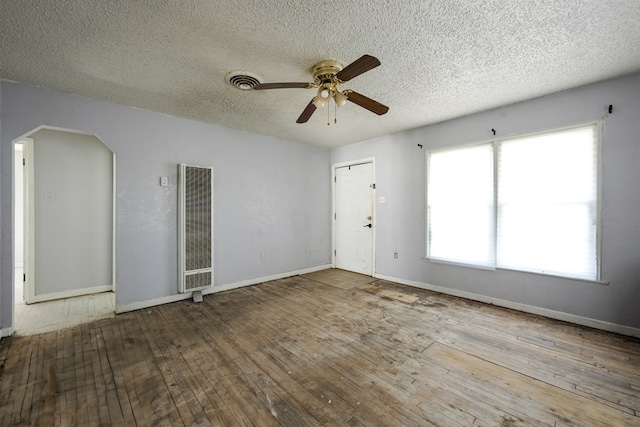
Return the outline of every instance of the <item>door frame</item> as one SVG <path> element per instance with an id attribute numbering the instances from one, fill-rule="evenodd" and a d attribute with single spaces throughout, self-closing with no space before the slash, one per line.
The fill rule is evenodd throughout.
<path id="1" fill-rule="evenodd" d="M 23 144 L 23 157 L 24 161 L 23 168 L 24 179 L 23 184 L 23 199 L 24 203 L 23 210 L 24 214 L 23 229 L 23 241 L 24 247 L 23 266 L 23 270 L 26 280 L 23 280 L 23 294 L 25 303 L 30 304 L 34 302 L 35 296 L 35 292 L 33 279 L 35 272 L 35 200 L 34 184 L 35 180 L 35 170 L 33 150 L 34 150 L 34 140 L 30 137 L 26 137 L 18 141 Z"/>
<path id="2" fill-rule="evenodd" d="M 24 272 L 26 276 L 24 283 L 24 293 L 25 303 L 29 304 L 47 301 L 53 299 L 74 297 L 85 294 L 65 293 L 56 294 L 53 298 L 40 298 L 35 295 L 35 208 L 35 191 L 33 191 L 35 183 L 34 141 L 31 136 L 40 130 L 45 129 L 84 135 L 96 137 L 112 154 L 112 195 L 112 210 L 111 214 L 112 224 L 111 242 L 112 262 L 111 268 L 112 272 L 112 280 L 108 290 L 116 294 L 116 252 L 116 204 L 117 198 L 116 175 L 116 154 L 98 135 L 72 129 L 44 125 L 39 126 L 13 141 L 14 146 L 19 143 L 23 145 L 24 171 L 24 221 L 23 225 L 24 245 Z M 12 291 L 13 298 L 12 311 L 12 331 L 15 330 L 15 292 Z M 12 275 L 13 279 L 12 286 L 15 286 L 15 264 L 14 262 Z M 12 221 L 12 229 L 15 234 L 15 221 Z M 12 201 L 15 203 L 15 194 Z M 13 206 L 11 211 L 16 212 Z M 13 171 L 12 179 L 16 172 Z M 16 249 L 12 247 L 12 252 Z"/>
<path id="3" fill-rule="evenodd" d="M 332 165 L 331 189 L 332 193 L 332 249 L 331 253 L 332 265 L 334 269 L 336 265 L 336 243 L 337 239 L 336 232 L 336 170 L 340 168 L 364 164 L 371 164 L 373 180 L 372 199 L 373 204 L 372 208 L 373 212 L 372 229 L 372 249 L 371 272 L 370 276 L 375 277 L 376 267 L 375 263 L 376 257 L 376 224 L 377 220 L 376 207 L 376 179 L 375 156 L 351 161 L 337 163 Z"/>

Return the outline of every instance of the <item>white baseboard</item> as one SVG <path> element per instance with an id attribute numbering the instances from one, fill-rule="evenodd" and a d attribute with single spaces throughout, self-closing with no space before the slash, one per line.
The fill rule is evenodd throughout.
<path id="1" fill-rule="evenodd" d="M 298 270 L 247 280 L 221 285 L 215 285 L 209 289 L 203 290 L 201 294 L 205 295 L 239 288 L 298 275 L 310 273 L 331 268 L 331 264 L 324 265 Z M 151 307 L 164 304 L 180 301 L 193 298 L 191 292 L 187 293 L 172 295 L 125 305 L 116 306 L 116 313 L 119 314 Z"/>
<path id="2" fill-rule="evenodd" d="M 12 335 L 13 333 L 14 332 L 12 327 L 7 327 L 5 328 L 1 328 L 0 331 L 0 338 L 8 337 Z"/>
<path id="3" fill-rule="evenodd" d="M 61 299 L 71 298 L 80 296 L 112 291 L 113 287 L 110 285 L 99 286 L 73 290 L 58 292 L 49 293 L 40 295 L 36 295 L 30 303 L 36 303 L 54 300 Z"/>
<path id="4" fill-rule="evenodd" d="M 398 283 L 414 287 L 463 298 L 538 315 L 567 322 L 615 333 L 640 338 L 640 329 L 576 315 L 543 308 L 496 298 L 473 293 L 415 281 L 385 275 L 377 274 L 374 276 L 380 279 Z"/>

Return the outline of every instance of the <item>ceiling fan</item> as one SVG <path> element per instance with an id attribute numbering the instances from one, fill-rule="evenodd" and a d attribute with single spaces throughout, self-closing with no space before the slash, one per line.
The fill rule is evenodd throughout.
<path id="1" fill-rule="evenodd" d="M 378 115 L 386 114 L 389 107 L 349 89 L 342 91 L 338 89 L 338 85 L 348 81 L 380 65 L 380 61 L 375 57 L 368 55 L 364 55 L 344 68 L 339 62 L 330 60 L 322 61 L 312 67 L 313 79 L 312 83 L 301 82 L 261 83 L 253 86 L 254 90 L 293 88 L 302 88 L 306 89 L 317 88 L 317 94 L 309 103 L 298 118 L 296 123 L 306 123 L 318 107 L 322 108 L 333 99 L 336 106 L 340 107 L 348 101 L 352 102 Z"/>

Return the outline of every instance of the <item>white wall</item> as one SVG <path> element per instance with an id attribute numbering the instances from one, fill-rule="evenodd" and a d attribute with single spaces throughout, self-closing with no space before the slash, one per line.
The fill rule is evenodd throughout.
<path id="1" fill-rule="evenodd" d="M 34 174 L 35 250 L 35 295 L 41 299 L 48 294 L 75 291 L 74 295 L 87 288 L 108 287 L 112 286 L 112 247 L 113 155 L 96 136 L 46 129 L 42 129 L 31 135 L 33 139 Z"/>
<path id="2" fill-rule="evenodd" d="M 413 283 L 440 286 L 459 294 L 464 293 L 497 299 L 640 329 L 640 166 L 640 74 L 629 76 L 461 118 L 430 126 L 332 150 L 331 162 L 336 163 L 372 156 L 376 156 L 377 196 L 385 196 L 386 204 L 377 204 L 376 264 L 377 274 L 402 279 Z M 586 122 L 605 117 L 602 155 L 603 208 L 602 229 L 602 277 L 608 285 L 500 270 L 494 272 L 432 263 L 424 259 L 425 223 L 425 150 L 458 145 L 490 139 L 492 127 L 499 136 L 517 134 Z M 605 116 L 609 104 L 613 104 L 613 115 Z M 398 259 L 394 259 L 393 252 L 398 252 Z"/>
<path id="3" fill-rule="evenodd" d="M 303 144 L 280 140 L 35 87 L 3 81 L 0 85 L 0 145 L 1 225 L 0 270 L 1 326 L 6 328 L 11 322 L 11 293 L 13 242 L 12 231 L 12 142 L 41 125 L 77 130 L 98 136 L 116 156 L 116 305 L 123 306 L 177 294 L 177 164 L 181 162 L 215 166 L 214 211 L 215 242 L 214 278 L 215 287 L 330 264 L 330 164 L 328 151 Z M 160 187 L 160 176 L 169 176 L 169 187 Z M 262 250 L 267 251 L 267 261 L 259 259 Z M 310 253 L 305 253 L 305 246 L 310 246 Z"/>

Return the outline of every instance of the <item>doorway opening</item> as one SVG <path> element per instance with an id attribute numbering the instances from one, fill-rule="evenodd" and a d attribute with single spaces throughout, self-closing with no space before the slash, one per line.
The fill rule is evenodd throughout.
<path id="1" fill-rule="evenodd" d="M 14 143 L 14 306 L 13 331 L 22 335 L 50 331 L 115 315 L 115 156 L 96 136 L 74 131 L 40 127 Z"/>

